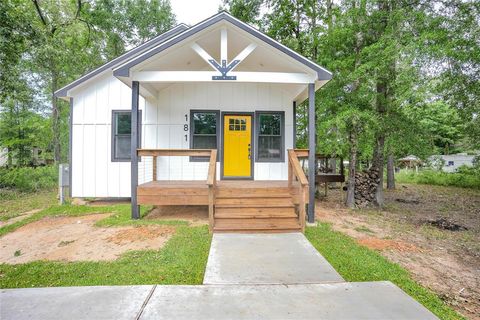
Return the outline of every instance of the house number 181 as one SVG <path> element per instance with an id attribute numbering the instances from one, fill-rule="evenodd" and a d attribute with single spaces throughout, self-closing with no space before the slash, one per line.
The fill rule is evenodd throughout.
<path id="1" fill-rule="evenodd" d="M 188 124 L 185 124 L 184 126 L 184 130 L 186 133 L 189 129 L 189 128 Z M 188 119 L 188 116 L 189 115 L 185 114 L 185 120 L 187 123 Z M 185 134 L 185 140 L 187 143 L 188 139 L 188 136 L 189 135 Z"/>

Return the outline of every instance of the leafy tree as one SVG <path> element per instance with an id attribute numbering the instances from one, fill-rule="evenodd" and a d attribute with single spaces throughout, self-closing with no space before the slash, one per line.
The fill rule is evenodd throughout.
<path id="1" fill-rule="evenodd" d="M 424 46 L 420 47 L 421 51 L 424 55 L 428 73 L 434 86 L 433 92 L 441 96 L 444 102 L 458 110 L 458 114 L 465 125 L 465 133 L 470 139 L 470 143 L 473 148 L 480 148 L 480 89 L 480 2 L 471 0 L 466 1 L 458 0 L 451 1 L 436 1 L 425 8 L 429 17 L 427 28 L 431 31 L 424 34 Z"/>
<path id="2" fill-rule="evenodd" d="M 223 0 L 223 5 L 218 9 L 223 10 L 228 9 L 232 15 L 245 22 L 250 24 L 260 26 L 260 10 L 264 0 Z"/>
<path id="3" fill-rule="evenodd" d="M 66 103 L 54 97 L 54 91 L 88 71 L 121 54 L 127 49 L 171 28 L 175 21 L 169 0 L 143 0 L 139 1 L 127 0 L 120 1 L 106 0 L 89 1 L 83 0 L 62 0 L 58 1 L 48 0 L 7 0 L 0 3 L 0 15 L 2 26 L 0 33 L 1 59 L 2 72 L 0 76 L 0 83 L 2 95 L 0 103 L 4 110 L 19 110 L 20 106 L 28 113 L 35 112 L 40 115 L 46 106 L 49 110 L 51 122 L 50 147 L 56 162 L 66 158 L 68 141 L 68 109 Z M 17 82 L 25 85 L 14 88 Z M 9 112 L 2 112 L 7 119 Z M 18 99 L 25 96 L 24 100 Z M 7 130 L 3 133 L 12 132 Z"/>
<path id="4" fill-rule="evenodd" d="M 460 117 L 458 110 L 441 101 L 436 101 L 431 103 L 427 103 L 419 107 L 417 106 L 407 108 L 406 112 L 413 121 L 420 127 L 423 134 L 422 138 L 430 143 L 434 147 L 432 151 L 438 153 L 448 154 L 455 150 L 455 143 L 461 140 L 464 130 L 464 126 Z M 428 154 L 417 153 L 421 156 L 427 156 Z"/>
<path id="5" fill-rule="evenodd" d="M 33 102 L 31 91 L 24 79 L 19 79 L 8 96 L 3 99 L 0 109 L 0 146 L 8 149 L 8 165 L 25 166 L 32 164 L 32 155 L 33 147 L 38 147 L 46 150 L 48 146 L 48 142 L 49 134 L 47 121 L 39 114 L 35 112 L 34 101 Z"/>

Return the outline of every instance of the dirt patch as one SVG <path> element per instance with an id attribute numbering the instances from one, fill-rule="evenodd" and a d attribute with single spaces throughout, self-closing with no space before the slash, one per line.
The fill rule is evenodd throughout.
<path id="1" fill-rule="evenodd" d="M 385 250 L 393 250 L 406 252 L 409 251 L 420 251 L 415 245 L 407 243 L 402 241 L 398 241 L 389 239 L 381 239 L 373 237 L 368 237 L 366 238 L 358 239 L 357 241 L 358 243 L 371 249 L 382 251 Z"/>
<path id="2" fill-rule="evenodd" d="M 144 218 L 154 220 L 154 219 L 171 220 L 187 221 L 190 225 L 195 226 L 204 225 L 208 225 L 208 206 L 157 206 Z"/>
<path id="3" fill-rule="evenodd" d="M 89 261 L 114 260 L 127 251 L 133 250 L 158 249 L 162 247 L 175 231 L 175 227 L 167 226 L 134 226 L 115 228 L 103 228 L 94 226 L 95 222 L 108 216 L 108 214 L 95 214 L 79 217 L 48 217 L 26 225 L 0 238 L 0 263 L 19 264 L 39 260 L 66 261 Z"/>
<path id="4" fill-rule="evenodd" d="M 338 189 L 329 190 L 328 197 L 318 201 L 316 215 L 318 220 L 332 223 L 332 228 L 354 238 L 361 244 L 379 251 L 382 255 L 406 268 L 415 280 L 434 291 L 445 301 L 455 309 L 470 319 L 480 319 L 480 192 L 476 190 L 424 185 L 399 185 L 395 191 L 385 191 L 385 208 L 381 210 L 373 209 L 349 210 L 342 204 L 342 191 Z M 450 222 L 456 225 L 468 227 L 468 230 L 453 231 L 427 223 L 427 221 L 440 221 L 440 225 L 450 226 Z"/>
<path id="5" fill-rule="evenodd" d="M 174 232 L 174 228 L 172 227 L 153 228 L 150 226 L 141 226 L 134 228 L 130 229 L 120 230 L 115 234 L 106 240 L 120 245 L 121 244 L 130 243 L 140 241 L 148 241 L 153 240 L 159 237 L 163 238 L 170 236 Z"/>

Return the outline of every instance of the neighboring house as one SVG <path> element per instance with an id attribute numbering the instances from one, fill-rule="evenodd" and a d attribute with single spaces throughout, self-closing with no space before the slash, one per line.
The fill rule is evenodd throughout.
<path id="1" fill-rule="evenodd" d="M 258 230 L 274 228 L 282 230 L 303 228 L 305 204 L 309 202 L 308 219 L 314 221 L 314 185 L 309 186 L 296 157 L 308 157 L 313 168 L 315 155 L 307 150 L 287 151 L 294 148 L 296 105 L 308 99 L 309 121 L 309 149 L 315 151 L 315 92 L 331 79 L 331 73 L 320 66 L 225 12 L 221 12 L 191 27 L 180 25 L 113 60 L 57 91 L 56 96 L 71 101 L 70 169 L 72 197 L 132 197 L 132 218 L 139 218 L 138 204 L 210 205 L 210 227 L 220 230 L 235 229 L 248 229 L 247 224 L 252 222 Z M 219 150 L 216 160 L 208 161 L 213 153 L 209 149 Z M 309 180 L 314 182 L 313 169 Z M 239 214 L 251 214 L 242 218 Z M 244 227 L 233 227 L 244 223 Z"/>
<path id="2" fill-rule="evenodd" d="M 473 161 L 476 155 L 469 155 L 466 153 L 457 153 L 459 154 L 445 155 L 436 155 L 432 156 L 428 159 L 432 166 L 437 168 L 441 166 L 441 170 L 445 172 L 457 172 L 458 168 L 464 165 L 467 166 L 473 166 Z"/>

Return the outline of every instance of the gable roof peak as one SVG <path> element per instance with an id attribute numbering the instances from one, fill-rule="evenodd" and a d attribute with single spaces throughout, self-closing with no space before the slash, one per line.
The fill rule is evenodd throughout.
<path id="1" fill-rule="evenodd" d="M 117 77 L 129 77 L 131 68 L 137 65 L 172 46 L 192 36 L 205 29 L 222 21 L 226 21 L 264 42 L 281 52 L 303 64 L 317 73 L 317 79 L 321 81 L 329 81 L 332 77 L 332 73 L 321 66 L 284 45 L 246 23 L 236 18 L 226 11 L 222 10 L 216 14 L 200 22 L 170 39 L 149 50 L 114 69 L 114 75 Z"/>

